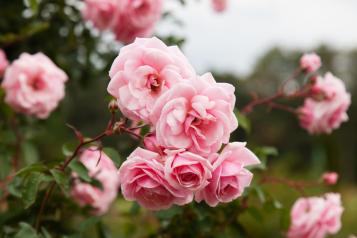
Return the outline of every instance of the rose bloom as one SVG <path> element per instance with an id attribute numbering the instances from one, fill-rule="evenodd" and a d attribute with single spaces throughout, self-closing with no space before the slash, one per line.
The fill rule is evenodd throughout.
<path id="1" fill-rule="evenodd" d="M 119 175 L 122 193 L 125 199 L 131 201 L 137 201 L 142 206 L 151 210 L 158 210 L 170 208 L 173 204 L 182 205 L 192 202 L 193 197 L 193 193 L 186 190 L 173 188 L 165 178 L 164 171 L 165 170 L 161 156 L 157 153 L 140 148 L 137 148 L 127 159 L 122 165 L 119 171 Z"/>
<path id="2" fill-rule="evenodd" d="M 323 182 L 328 185 L 333 185 L 337 183 L 339 175 L 335 172 L 327 172 L 323 174 L 322 177 Z"/>
<path id="3" fill-rule="evenodd" d="M 115 18 L 115 22 L 112 29 L 117 39 L 118 40 L 124 43 L 131 43 L 137 37 L 147 37 L 152 35 L 155 25 L 160 18 L 162 12 L 163 0 L 119 0 L 119 10 L 120 14 L 117 14 Z"/>
<path id="4" fill-rule="evenodd" d="M 1 49 L 0 50 L 0 77 L 3 76 L 4 73 L 9 63 L 6 57 L 6 56 L 5 52 Z"/>
<path id="5" fill-rule="evenodd" d="M 62 100 L 65 94 L 64 84 L 68 78 L 64 71 L 57 67 L 46 55 L 39 53 L 32 55 L 24 53 L 8 67 L 5 73 L 4 79 L 1 86 L 6 92 L 5 102 L 7 103 L 17 111 L 25 114 L 32 115 L 42 119 L 47 118 L 52 111 L 57 107 L 60 100 Z"/>
<path id="6" fill-rule="evenodd" d="M 117 174 L 117 168 L 113 162 L 105 153 L 98 150 L 94 147 L 92 147 L 84 151 L 81 155 L 79 159 L 82 164 L 88 169 L 89 176 L 97 180 L 102 184 L 102 188 L 97 187 L 88 183 L 82 182 L 79 180 L 77 174 L 72 174 L 75 179 L 71 192 L 72 197 L 82 206 L 91 206 L 94 210 L 94 214 L 101 215 L 107 212 L 111 204 L 115 200 L 120 185 L 119 182 L 119 178 Z"/>
<path id="7" fill-rule="evenodd" d="M 195 72 L 185 57 L 181 52 L 178 47 L 174 46 L 167 47 L 161 40 L 155 38 L 139 38 L 133 43 L 122 48 L 119 54 L 112 65 L 109 73 L 111 80 L 108 86 L 108 92 L 117 99 L 118 105 L 122 113 L 131 120 L 142 120 L 147 123 L 150 123 L 149 116 L 156 101 L 160 96 L 175 84 L 181 81 L 195 76 Z"/>
<path id="8" fill-rule="evenodd" d="M 212 5 L 213 9 L 217 12 L 222 12 L 226 10 L 227 6 L 227 0 L 211 0 Z"/>
<path id="9" fill-rule="evenodd" d="M 339 194 L 329 193 L 323 197 L 319 197 L 301 198 L 297 200 L 293 206 L 291 213 L 291 225 L 288 232 L 287 237 L 290 238 L 323 238 L 329 235 L 336 234 L 340 230 L 341 226 L 341 216 L 344 210 L 341 204 L 341 199 Z"/>
<path id="10" fill-rule="evenodd" d="M 211 74 L 204 75 L 193 80 L 180 83 L 174 86 L 158 99 L 152 112 L 151 118 L 156 128 L 156 137 L 159 144 L 170 149 L 180 149 L 184 148 L 192 152 L 203 155 L 207 155 L 218 151 L 223 143 L 229 143 L 230 134 L 237 128 L 238 124 L 237 120 L 233 112 L 235 102 L 234 89 L 232 85 L 224 83 L 216 83 Z"/>
<path id="11" fill-rule="evenodd" d="M 117 0 L 85 0 L 84 2 L 85 6 L 83 10 L 82 9 L 82 14 L 84 19 L 92 22 L 94 26 L 100 30 L 104 30 L 107 29 L 112 26 L 112 25 L 114 21 L 113 20 L 119 13 L 119 7 L 118 5 L 119 1 Z"/>
<path id="12" fill-rule="evenodd" d="M 208 185 L 208 181 L 211 177 L 212 167 L 209 160 L 198 155 L 193 153 L 182 150 L 172 151 L 166 150 L 165 153 L 167 154 L 165 164 L 165 177 L 168 182 L 174 187 L 178 189 L 187 189 L 192 191 L 196 191 Z"/>
<path id="13" fill-rule="evenodd" d="M 157 141 L 155 133 L 151 133 L 147 135 L 146 135 L 143 140 L 144 147 L 148 150 L 155 152 L 161 155 L 164 155 L 164 152 L 165 148 L 159 145 Z"/>
<path id="14" fill-rule="evenodd" d="M 212 178 L 207 186 L 195 194 L 195 200 L 198 202 L 204 200 L 209 206 L 214 207 L 219 203 L 228 203 L 241 196 L 245 188 L 249 186 L 254 175 L 246 169 L 246 166 L 259 164 L 260 162 L 256 156 L 251 151 L 245 147 L 246 143 L 235 142 L 227 145 L 218 157 L 218 154 L 213 161 L 213 170 Z"/>
<path id="15" fill-rule="evenodd" d="M 298 109 L 301 126 L 307 130 L 311 134 L 331 133 L 333 129 L 337 129 L 342 123 L 348 120 L 347 111 L 351 103 L 351 96 L 346 90 L 345 86 L 341 80 L 335 77 L 331 73 L 327 73 L 324 78 L 318 77 L 316 82 L 310 91 L 313 93 L 312 97 L 306 98 L 303 106 Z"/>
<path id="16" fill-rule="evenodd" d="M 318 70 L 321 66 L 321 61 L 320 57 L 316 54 L 314 53 L 310 53 L 312 54 L 305 54 L 301 57 L 300 62 L 300 68 L 306 71 L 307 72 L 314 72 Z"/>

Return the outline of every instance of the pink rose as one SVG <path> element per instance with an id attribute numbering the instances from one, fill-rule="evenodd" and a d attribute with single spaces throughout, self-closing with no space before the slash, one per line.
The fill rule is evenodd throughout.
<path id="1" fill-rule="evenodd" d="M 341 80 L 335 77 L 331 73 L 327 73 L 324 78 L 320 77 L 317 80 L 311 91 L 313 93 L 312 97 L 306 98 L 303 106 L 298 109 L 300 114 L 299 117 L 301 126 L 306 129 L 312 134 L 331 133 L 332 130 L 338 128 L 342 122 L 348 121 L 347 111 L 351 103 L 351 96 L 346 90 L 345 86 Z"/>
<path id="2" fill-rule="evenodd" d="M 5 52 L 1 49 L 0 50 L 0 77 L 2 77 L 9 63 L 6 57 L 6 56 Z"/>
<path id="3" fill-rule="evenodd" d="M 341 226 L 341 216 L 344 210 L 341 204 L 341 199 L 339 194 L 328 193 L 323 197 L 319 197 L 301 198 L 296 201 L 292 209 L 291 214 L 291 224 L 287 236 L 289 238 L 323 238 L 331 234 L 336 234 L 340 230 Z"/>
<path id="4" fill-rule="evenodd" d="M 209 161 L 199 155 L 189 152 L 183 150 L 171 151 L 166 150 L 165 153 L 167 154 L 165 164 L 165 176 L 168 182 L 174 187 L 178 189 L 187 189 L 192 191 L 196 191 L 208 185 L 208 181 L 211 177 L 212 167 Z"/>
<path id="5" fill-rule="evenodd" d="M 246 143 L 235 142 L 227 145 L 226 146 L 221 153 L 213 162 L 213 167 L 214 171 L 209 184 L 203 189 L 196 193 L 195 198 L 197 202 L 204 200 L 209 206 L 214 207 L 219 203 L 228 203 L 242 195 L 245 188 L 250 185 L 253 175 L 252 173 L 248 171 L 245 167 L 251 165 L 255 165 L 261 163 L 258 159 L 250 150 L 245 147 Z"/>
<path id="6" fill-rule="evenodd" d="M 94 26 L 100 30 L 104 30 L 107 29 L 112 26 L 112 25 L 114 21 L 113 21 L 119 13 L 119 7 L 118 5 L 119 1 L 117 0 L 84 0 L 85 6 L 82 12 L 83 18 L 87 20 L 92 22 Z"/>
<path id="7" fill-rule="evenodd" d="M 146 149 L 157 153 L 161 155 L 165 154 L 164 153 L 165 148 L 159 145 L 157 141 L 155 133 L 151 133 L 145 137 L 143 141 L 144 145 Z"/>
<path id="8" fill-rule="evenodd" d="M 300 65 L 301 69 L 306 70 L 304 71 L 311 73 L 309 72 L 314 72 L 318 70 L 321 66 L 321 61 L 320 57 L 316 54 L 314 53 L 310 53 L 312 54 L 305 54 L 301 57 L 300 61 Z"/>
<path id="9" fill-rule="evenodd" d="M 192 202 L 193 197 L 192 192 L 180 189 L 176 189 L 169 184 L 165 179 L 163 161 L 159 154 L 141 148 L 137 148 L 122 165 L 119 171 L 119 176 L 121 184 L 122 193 L 125 199 L 131 201 L 137 201 L 142 206 L 151 210 L 158 210 L 170 208 L 173 204 L 182 205 Z"/>
<path id="10" fill-rule="evenodd" d="M 117 39 L 125 43 L 131 43 L 137 37 L 147 37 L 152 35 L 156 22 L 160 19 L 162 10 L 163 2 L 162 0 L 119 0 L 119 8 L 120 14 L 117 15 L 112 30 L 115 34 Z"/>
<path id="11" fill-rule="evenodd" d="M 109 73 L 111 80 L 108 86 L 108 91 L 113 97 L 117 98 L 118 105 L 123 114 L 127 117 L 133 120 L 142 120 L 149 124 L 149 116 L 156 101 L 161 95 L 178 82 L 195 76 L 195 72 L 179 49 L 175 46 L 167 47 L 163 42 L 156 38 L 137 38 L 135 42 L 122 48 L 119 54 L 112 65 Z"/>
<path id="12" fill-rule="evenodd" d="M 337 183 L 339 175 L 335 172 L 327 172 L 323 174 L 322 177 L 323 182 L 328 185 L 335 185 Z"/>
<path id="13" fill-rule="evenodd" d="M 158 143 L 163 146 L 170 149 L 180 149 L 184 148 L 192 152 L 205 155 L 218 151 L 223 143 L 229 143 L 230 134 L 237 128 L 238 124 L 237 120 L 233 112 L 235 101 L 234 88 L 232 85 L 224 83 L 216 83 L 211 74 L 207 74 L 194 80 L 178 83 L 158 99 L 152 112 L 151 119 L 156 128 L 156 135 Z"/>
<path id="14" fill-rule="evenodd" d="M 1 86 L 3 87 L 6 93 L 5 101 L 17 111 L 30 115 L 34 115 L 42 119 L 47 118 L 52 111 L 57 107 L 60 100 L 62 100 L 65 94 L 64 84 L 67 80 L 67 76 L 64 71 L 57 67 L 48 57 L 41 53 L 39 53 L 32 55 L 24 53 L 8 67 L 5 73 L 4 79 Z"/>
<path id="15" fill-rule="evenodd" d="M 87 183 L 82 182 L 78 179 L 76 174 L 72 174 L 75 179 L 74 184 L 72 188 L 71 194 L 76 201 L 82 206 L 91 206 L 94 210 L 95 215 L 101 215 L 107 212 L 112 202 L 115 200 L 119 186 L 119 178 L 117 174 L 117 169 L 112 161 L 105 153 L 98 150 L 94 147 L 92 147 L 84 151 L 81 155 L 79 159 L 82 164 L 88 169 L 89 176 L 97 180 L 101 183 L 102 187 L 103 188 L 99 188 Z"/>
<path id="16" fill-rule="evenodd" d="M 222 12 L 226 10 L 227 6 L 227 0 L 211 0 L 212 5 L 213 9 L 217 12 Z"/>

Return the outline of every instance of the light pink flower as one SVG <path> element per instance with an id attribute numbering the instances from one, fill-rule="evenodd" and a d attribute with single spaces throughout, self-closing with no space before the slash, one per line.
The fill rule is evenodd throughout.
<path id="1" fill-rule="evenodd" d="M 67 80 L 67 76 L 64 71 L 57 67 L 46 55 L 39 53 L 32 55 L 24 53 L 8 67 L 5 73 L 4 80 L 1 86 L 3 87 L 6 93 L 5 101 L 18 112 L 30 115 L 34 115 L 42 119 L 47 118 L 52 111 L 57 107 L 60 100 L 62 100 L 65 94 L 64 84 Z"/>
<path id="2" fill-rule="evenodd" d="M 227 6 L 227 0 L 211 0 L 212 5 L 213 9 L 217 12 L 222 12 L 226 10 Z"/>
<path id="3" fill-rule="evenodd" d="M 341 199 L 339 194 L 328 193 L 323 197 L 319 197 L 301 198 L 296 201 L 292 209 L 291 214 L 291 223 L 290 228 L 287 235 L 288 238 L 323 238 L 328 235 L 335 234 L 340 230 L 341 226 L 341 216 L 344 210 L 341 204 Z"/>
<path id="4" fill-rule="evenodd" d="M 339 175 L 335 172 L 327 172 L 323 174 L 322 177 L 323 182 L 328 185 L 333 185 L 337 183 Z"/>
<path id="5" fill-rule="evenodd" d="M 122 48 L 119 54 L 112 65 L 109 73 L 111 80 L 108 86 L 108 92 L 117 99 L 118 105 L 123 114 L 127 117 L 133 120 L 142 120 L 149 124 L 149 116 L 156 101 L 161 95 L 175 84 L 181 81 L 195 76 L 195 72 L 179 49 L 175 46 L 167 47 L 161 40 L 155 38 L 137 38 L 135 42 Z"/>
<path id="6" fill-rule="evenodd" d="M 155 25 L 160 18 L 162 10 L 163 2 L 162 0 L 119 0 L 119 12 L 121 13 L 116 16 L 114 26 L 113 24 L 112 30 L 115 34 L 117 39 L 125 43 L 131 43 L 137 37 L 147 37 L 152 35 Z"/>
<path id="7" fill-rule="evenodd" d="M 301 69 L 305 70 L 307 72 L 314 72 L 318 70 L 321 66 L 321 61 L 320 57 L 316 54 L 314 53 L 310 53 L 312 54 L 305 54 L 301 57 L 300 61 L 300 65 Z"/>
<path id="8" fill-rule="evenodd" d="M 192 152 L 205 155 L 218 151 L 223 143 L 229 143 L 230 133 L 236 129 L 238 125 L 237 120 L 233 112 L 235 101 L 234 88 L 232 85 L 224 83 L 216 83 L 211 74 L 206 74 L 194 80 L 184 82 L 177 84 L 158 99 L 152 112 L 151 118 L 156 128 L 156 135 L 158 143 L 163 146 L 170 149 L 180 149 L 184 148 Z"/>
<path id="9" fill-rule="evenodd" d="M 89 176 L 97 180 L 102 184 L 102 188 L 97 187 L 93 185 L 83 182 L 79 180 L 76 174 L 72 174 L 75 179 L 74 184 L 71 191 L 71 194 L 76 201 L 82 206 L 91 206 L 94 210 L 95 215 L 101 215 L 107 212 L 111 204 L 116 198 L 119 187 L 119 178 L 117 174 L 117 169 L 112 161 L 105 153 L 98 150 L 94 147 L 92 147 L 84 151 L 81 155 L 79 160 L 88 170 Z"/>
<path id="10" fill-rule="evenodd" d="M 86 0 L 84 1 L 85 5 L 84 9 L 82 10 L 82 14 L 84 19 L 92 22 L 94 26 L 100 30 L 104 30 L 107 29 L 113 25 L 114 20 L 119 13 L 119 0 Z"/>
<path id="11" fill-rule="evenodd" d="M 313 134 L 330 133 L 334 129 L 338 128 L 342 122 L 348 121 L 347 111 L 351 103 L 351 96 L 346 90 L 345 86 L 341 80 L 335 77 L 331 73 L 327 73 L 324 78 L 320 77 L 317 80 L 311 91 L 314 96 L 306 98 L 303 106 L 298 109 L 300 114 L 300 123 L 303 128 L 307 129 L 309 133 Z"/>
<path id="12" fill-rule="evenodd" d="M 193 193 L 182 189 L 176 189 L 170 185 L 165 178 L 163 162 L 159 154 L 141 148 L 137 148 L 122 165 L 119 172 L 122 193 L 125 199 L 131 201 L 137 201 L 142 206 L 151 210 L 158 210 L 170 208 L 173 204 L 182 205 L 192 202 L 193 197 Z"/>
<path id="13" fill-rule="evenodd" d="M 219 203 L 228 203 L 242 195 L 245 188 L 250 185 L 253 175 L 252 173 L 248 171 L 245 167 L 251 165 L 255 165 L 261 163 L 258 159 L 250 150 L 245 147 L 246 143 L 235 142 L 227 145 L 223 150 L 220 155 L 213 160 L 213 167 L 214 171 L 209 184 L 203 189 L 196 193 L 195 198 L 197 202 L 204 200 L 209 206 L 214 207 Z"/>
<path id="14" fill-rule="evenodd" d="M 165 154 L 164 153 L 165 148 L 159 145 L 157 141 L 155 133 L 151 133 L 145 137 L 143 141 L 144 145 L 146 149 L 157 153 L 161 155 Z"/>
<path id="15" fill-rule="evenodd" d="M 2 77 L 9 63 L 6 56 L 5 52 L 1 49 L 0 50 L 0 77 Z"/>
<path id="16" fill-rule="evenodd" d="M 212 167 L 209 160 L 198 155 L 193 153 L 182 150 L 170 151 L 166 149 L 165 173 L 165 177 L 170 184 L 174 187 L 178 189 L 187 189 L 192 191 L 196 191 L 208 185 L 208 181 L 211 177 Z"/>

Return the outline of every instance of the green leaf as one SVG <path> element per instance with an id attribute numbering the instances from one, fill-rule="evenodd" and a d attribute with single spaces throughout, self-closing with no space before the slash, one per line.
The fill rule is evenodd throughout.
<path id="1" fill-rule="evenodd" d="M 115 165 L 119 166 L 121 163 L 121 161 L 119 153 L 115 150 L 111 148 L 107 147 L 106 147 L 102 149 L 104 150 L 103 151 L 115 164 Z"/>
<path id="2" fill-rule="evenodd" d="M 47 167 L 45 165 L 41 164 L 33 164 L 31 165 L 30 165 L 19 170 L 16 174 L 16 176 L 25 176 L 31 173 L 36 172 L 43 172 L 47 170 Z"/>
<path id="3" fill-rule="evenodd" d="M 62 147 L 62 153 L 67 157 L 72 155 L 74 151 L 77 146 L 78 143 L 76 142 L 67 142 L 69 143 L 65 143 Z"/>
<path id="4" fill-rule="evenodd" d="M 22 193 L 21 188 L 22 178 L 18 177 L 14 177 L 14 179 L 12 179 L 12 180 L 9 184 L 7 188 L 8 192 L 12 195 L 18 198 L 20 198 L 22 197 Z"/>
<path id="5" fill-rule="evenodd" d="M 261 203 L 265 203 L 266 201 L 266 196 L 264 191 L 261 187 L 257 186 L 252 186 L 252 187 L 254 190 L 257 196 Z"/>
<path id="6" fill-rule="evenodd" d="M 257 220 L 255 221 L 262 222 L 263 222 L 263 217 L 260 211 L 255 207 L 248 207 L 246 211 L 255 219 Z"/>
<path id="7" fill-rule="evenodd" d="M 100 217 L 91 217 L 81 222 L 79 226 L 79 230 L 80 232 L 84 232 L 90 228 L 91 227 L 95 225 L 99 222 L 100 222 Z"/>
<path id="8" fill-rule="evenodd" d="M 170 219 L 176 215 L 180 213 L 181 213 L 182 210 L 178 206 L 174 206 L 169 209 L 165 210 L 163 210 L 159 211 L 155 213 L 156 217 L 160 219 Z"/>
<path id="9" fill-rule="evenodd" d="M 30 165 L 35 163 L 39 161 L 38 160 L 39 156 L 37 151 L 34 145 L 30 143 L 26 142 L 28 143 L 23 143 L 22 148 L 22 156 L 27 165 Z"/>
<path id="10" fill-rule="evenodd" d="M 76 160 L 73 160 L 69 165 L 69 166 L 73 172 L 74 172 L 83 180 L 87 182 L 91 182 L 92 179 L 91 178 L 88 174 L 88 171 L 86 167 L 80 162 Z"/>
<path id="11" fill-rule="evenodd" d="M 110 238 L 112 237 L 109 230 L 108 229 L 102 222 L 98 222 L 100 223 L 97 223 L 97 227 L 98 233 L 99 238 Z"/>
<path id="12" fill-rule="evenodd" d="M 251 131 L 251 125 L 250 121 L 247 116 L 246 116 L 242 114 L 238 111 L 236 112 L 236 116 L 238 120 L 239 126 L 243 128 L 247 133 L 250 133 Z"/>
<path id="13" fill-rule="evenodd" d="M 65 176 L 67 175 L 63 172 L 57 169 L 51 169 L 50 172 L 51 173 L 53 177 L 56 182 L 60 187 L 65 194 L 66 195 L 70 194 L 69 193 L 70 186 L 69 181 L 70 181 L 69 176 Z"/>
<path id="14" fill-rule="evenodd" d="M 21 196 L 25 206 L 25 208 L 29 208 L 36 200 L 38 189 L 41 182 L 42 182 L 43 174 L 38 172 L 36 172 L 29 174 L 25 179 L 23 184 L 22 185 L 22 196 Z"/>
<path id="15" fill-rule="evenodd" d="M 20 230 L 14 235 L 14 238 L 39 238 L 39 236 L 37 234 L 35 229 L 30 225 L 26 223 L 20 223 L 19 226 L 20 226 Z"/>

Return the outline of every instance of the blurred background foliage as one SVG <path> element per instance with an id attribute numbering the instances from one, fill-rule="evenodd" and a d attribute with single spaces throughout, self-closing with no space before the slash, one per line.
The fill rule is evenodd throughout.
<path id="1" fill-rule="evenodd" d="M 13 144 L 16 135 L 7 128 L 9 118 L 16 117 L 24 127 L 19 127 L 27 141 L 22 147 L 23 166 L 42 160 L 49 165 L 63 160 L 62 146 L 76 141 L 72 131 L 64 123 L 72 124 L 87 136 L 93 136 L 104 129 L 109 118 L 107 106 L 110 99 L 107 94 L 108 70 L 121 45 L 103 36 L 82 21 L 76 0 L 0 0 L 0 48 L 4 49 L 10 61 L 14 60 L 23 52 L 35 53 L 41 51 L 47 55 L 68 74 L 70 79 L 66 86 L 66 97 L 59 107 L 47 120 L 39 121 L 23 116 L 13 114 L 3 102 L 3 92 L 0 92 L 0 177 L 4 180 L 11 167 L 8 146 Z M 120 197 L 110 211 L 102 220 L 89 215 L 70 202 L 65 202 L 59 188 L 46 209 L 44 223 L 54 237 L 282 237 L 289 223 L 288 214 L 292 203 L 301 195 L 289 188 L 279 185 L 269 186 L 251 186 L 248 196 L 231 203 L 214 209 L 202 204 L 196 204 L 173 208 L 163 212 L 153 213 L 140 208 L 135 203 L 127 202 Z M 335 237 L 346 237 L 351 233 L 357 234 L 356 222 L 357 206 L 357 144 L 356 140 L 357 124 L 357 111 L 355 95 L 357 95 L 357 50 L 346 52 L 337 51 L 326 46 L 321 46 L 315 50 L 323 60 L 323 71 L 329 70 L 344 80 L 352 96 L 352 105 L 349 111 L 350 120 L 330 135 L 320 136 L 310 136 L 299 126 L 296 117 L 285 112 L 275 111 L 269 113 L 264 107 L 255 109 L 249 116 L 249 120 L 245 123 L 241 120 L 241 126 L 232 136 L 232 140 L 248 141 L 249 148 L 260 150 L 260 158 L 268 156 L 269 175 L 300 179 L 317 180 L 325 170 L 337 171 L 341 177 L 340 183 L 332 190 L 341 192 L 345 208 L 342 231 Z M 217 81 L 228 82 L 236 86 L 237 108 L 242 108 L 250 99 L 250 92 L 255 92 L 261 96 L 269 96 L 278 88 L 279 84 L 295 70 L 302 52 L 275 48 L 267 52 L 260 58 L 251 74 L 245 77 L 214 72 Z M 0 225 L 2 229 L 0 237 L 9 237 L 15 227 L 20 227 L 22 233 L 16 233 L 15 237 L 35 237 L 32 230 L 26 224 L 18 225 L 19 221 L 33 222 L 39 209 L 39 201 L 26 210 L 17 205 L 14 194 L 8 204 L 0 203 Z M 115 136 L 104 140 L 104 145 L 116 149 L 122 162 L 137 145 L 131 137 Z M 161 38 L 170 44 L 183 43 L 183 39 L 173 36 Z M 308 189 L 309 195 L 319 195 L 329 190 L 321 189 Z M 45 191 L 40 188 L 39 197 L 43 197 Z M 250 209 L 243 209 L 248 201 Z M 259 173 L 257 173 L 255 184 L 259 181 Z M 278 148 L 278 153 L 270 147 Z M 260 145 L 270 146 L 263 149 Z M 291 102 L 296 105 L 302 102 Z"/>

